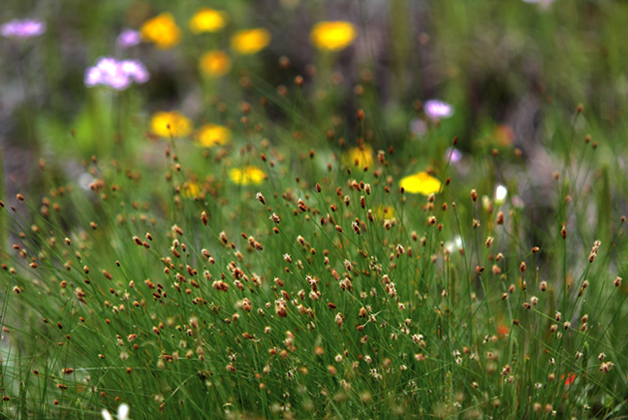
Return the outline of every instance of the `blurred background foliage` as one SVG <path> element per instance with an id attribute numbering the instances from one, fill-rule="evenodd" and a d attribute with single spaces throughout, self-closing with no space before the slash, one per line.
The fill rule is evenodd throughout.
<path id="1" fill-rule="evenodd" d="M 628 5 L 622 1 L 548 1 L 371 0 L 333 1 L 297 0 L 223 1 L 26 1 L 4 0 L 0 18 L 3 23 L 15 18 L 36 18 L 47 22 L 46 34 L 29 40 L 2 39 L 0 61 L 0 128 L 8 195 L 41 184 L 37 177 L 37 158 L 54 156 L 60 164 L 59 179 L 75 178 L 81 170 L 79 162 L 93 154 L 135 163 L 153 163 L 150 118 L 157 111 L 179 110 L 198 126 L 207 122 L 232 124 L 241 117 L 240 104 L 249 100 L 257 110 L 260 95 L 272 99 L 262 115 L 280 131 L 273 132 L 272 144 L 294 144 L 302 148 L 324 143 L 325 132 L 334 127 L 347 146 L 355 145 L 362 134 L 375 151 L 392 147 L 402 152 L 394 156 L 400 171 L 418 164 L 437 167 L 444 162 L 433 159 L 455 135 L 460 138 L 458 146 L 466 155 L 484 154 L 496 147 L 508 158 L 519 148 L 524 159 L 510 168 L 517 175 L 521 164 L 534 168 L 526 182 L 539 187 L 550 178 L 553 158 L 567 154 L 567 131 L 577 104 L 585 104 L 586 111 L 576 130 L 601 140 L 598 154 L 607 168 L 625 168 L 625 118 L 628 59 L 627 29 Z M 86 69 L 103 56 L 140 59 L 151 74 L 150 82 L 118 92 L 105 88 L 87 88 L 84 83 Z M 181 42 L 170 49 L 159 49 L 149 42 L 127 50 L 116 47 L 116 37 L 125 28 L 139 30 L 147 20 L 167 11 L 182 30 Z M 356 25 L 359 34 L 352 46 L 334 54 L 320 53 L 309 40 L 310 28 L 320 20 L 346 20 Z M 240 29 L 264 27 L 273 35 L 270 45 L 256 55 L 238 55 L 231 52 L 229 38 Z M 454 106 L 455 114 L 425 135 L 415 123 L 420 101 L 441 98 Z M 226 28 L 216 33 L 192 34 L 188 22 L 202 6 L 225 11 L 229 17 Z M 226 50 L 234 60 L 230 73 L 217 79 L 202 76 L 198 61 L 207 50 Z M 369 125 L 361 134 L 355 112 L 364 108 Z M 294 78 L 299 75 L 306 77 L 303 89 L 293 94 Z M 284 85 L 290 96 L 285 100 L 274 90 Z M 279 66 L 281 56 L 290 59 L 290 67 Z M 301 130 L 306 134 L 295 142 L 293 131 Z M 243 88 L 243 80 L 250 80 L 253 87 Z"/>

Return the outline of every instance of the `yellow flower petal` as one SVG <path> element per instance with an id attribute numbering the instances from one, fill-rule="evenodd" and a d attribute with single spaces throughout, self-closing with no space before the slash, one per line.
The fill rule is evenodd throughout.
<path id="1" fill-rule="evenodd" d="M 216 32 L 224 28 L 227 23 L 227 13 L 208 8 L 202 8 L 193 16 L 189 23 L 190 28 L 193 33 L 198 34 L 204 32 Z"/>
<path id="2" fill-rule="evenodd" d="M 231 68 L 231 61 L 228 55 L 224 51 L 216 50 L 205 53 L 200 59 L 199 66 L 202 72 L 206 75 L 212 77 L 218 77 L 227 74 Z"/>
<path id="3" fill-rule="evenodd" d="M 182 189 L 181 194 L 184 198 L 195 198 L 199 195 L 200 191 L 200 187 L 198 183 L 196 182 L 190 182 Z"/>
<path id="4" fill-rule="evenodd" d="M 342 161 L 343 165 L 348 166 L 354 166 L 362 168 L 365 166 L 371 166 L 373 163 L 373 151 L 372 147 L 368 145 L 364 145 L 362 150 L 358 147 L 350 148 L 347 152 L 342 155 Z"/>
<path id="5" fill-rule="evenodd" d="M 439 192 L 442 184 L 437 179 L 432 177 L 425 172 L 420 172 L 413 175 L 407 176 L 400 181 L 400 186 L 407 192 L 415 194 L 419 193 L 424 195 L 428 195 Z"/>
<path id="6" fill-rule="evenodd" d="M 249 185 L 251 184 L 256 185 L 261 184 L 264 180 L 266 176 L 260 169 L 254 166 L 246 166 L 241 169 L 239 168 L 234 168 L 230 170 L 229 175 L 230 178 L 234 183 L 242 185 Z"/>
<path id="7" fill-rule="evenodd" d="M 375 216 L 380 220 L 390 219 L 394 218 L 394 210 L 392 206 L 390 206 L 380 205 L 375 208 L 374 211 Z"/>
<path id="8" fill-rule="evenodd" d="M 211 124 L 207 124 L 200 128 L 198 135 L 198 142 L 201 146 L 206 147 L 211 147 L 225 144 L 229 142 L 232 136 L 232 132 L 227 128 L 223 126 Z"/>
<path id="9" fill-rule="evenodd" d="M 189 135 L 192 129 L 192 124 L 190 120 L 177 111 L 173 111 L 171 112 L 156 112 L 151 119 L 151 131 L 156 134 L 164 138 L 177 137 L 184 137 Z"/>
<path id="10" fill-rule="evenodd" d="M 353 43 L 357 35 L 357 31 L 355 27 L 352 23 L 345 21 L 324 21 L 315 24 L 310 34 L 310 40 L 315 47 L 322 50 L 337 51 L 344 49 Z"/>
<path id="11" fill-rule="evenodd" d="M 169 13 L 163 13 L 145 22 L 140 30 L 143 41 L 153 42 L 159 49 L 168 49 L 173 47 L 179 43 L 181 38 L 181 31 L 174 20 L 173 16 Z"/>
<path id="12" fill-rule="evenodd" d="M 270 43 L 271 35 L 269 31 L 263 28 L 253 29 L 240 31 L 235 34 L 234 35 L 231 40 L 231 45 L 234 50 L 241 54 L 254 54 L 262 50 Z"/>

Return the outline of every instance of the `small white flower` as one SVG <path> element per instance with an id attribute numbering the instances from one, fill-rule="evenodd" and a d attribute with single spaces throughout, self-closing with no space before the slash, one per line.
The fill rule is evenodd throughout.
<path id="1" fill-rule="evenodd" d="M 116 418 L 119 420 L 129 420 L 128 416 L 130 409 L 128 405 L 123 403 L 118 407 L 117 414 Z M 113 417 L 107 409 L 103 409 L 101 412 L 102 416 L 103 416 L 104 420 L 113 420 Z"/>
<path id="2" fill-rule="evenodd" d="M 128 416 L 130 409 L 128 405 L 123 403 L 118 408 L 118 412 L 117 414 L 118 420 L 128 420 Z"/>
<path id="3" fill-rule="evenodd" d="M 507 189 L 504 185 L 499 185 L 496 187 L 495 194 L 495 205 L 500 206 L 504 204 L 509 191 Z"/>

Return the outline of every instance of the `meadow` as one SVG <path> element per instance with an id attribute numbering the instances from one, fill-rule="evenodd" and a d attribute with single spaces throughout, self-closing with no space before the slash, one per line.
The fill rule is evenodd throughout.
<path id="1" fill-rule="evenodd" d="M 628 78 L 627 3 L 616 0 L 567 1 L 417 0 L 106 1 L 7 1 L 0 15 L 0 139 L 2 162 L 0 194 L 0 418 L 5 419 L 493 419 L 628 419 L 628 268 L 626 151 Z"/>

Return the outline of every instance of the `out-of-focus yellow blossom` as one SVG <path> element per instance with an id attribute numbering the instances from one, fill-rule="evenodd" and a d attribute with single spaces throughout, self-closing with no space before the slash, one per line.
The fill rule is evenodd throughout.
<path id="1" fill-rule="evenodd" d="M 362 168 L 366 166 L 370 167 L 373 163 L 373 151 L 372 147 L 368 145 L 364 145 L 362 150 L 358 147 L 350 148 L 342 157 L 342 163 L 346 166 L 356 166 Z"/>
<path id="2" fill-rule="evenodd" d="M 202 72 L 206 75 L 212 77 L 218 77 L 227 74 L 231 68 L 231 61 L 228 55 L 224 51 L 216 50 L 205 53 L 200 59 L 199 66 Z"/>
<path id="3" fill-rule="evenodd" d="M 255 29 L 252 29 L 240 31 L 233 35 L 231 39 L 231 45 L 234 50 L 241 54 L 254 54 L 262 50 L 270 43 L 271 35 L 269 31 L 263 28 L 259 28 Z"/>
<path id="4" fill-rule="evenodd" d="M 179 43 L 181 38 L 181 30 L 177 25 L 171 13 L 163 13 L 145 22 L 141 28 L 140 32 L 144 41 L 153 42 L 159 49 L 170 49 Z"/>
<path id="5" fill-rule="evenodd" d="M 181 191 L 181 195 L 185 198 L 197 198 L 200 192 L 200 186 L 197 182 L 193 181 L 192 182 L 188 182 Z"/>
<path id="6" fill-rule="evenodd" d="M 257 185 L 262 183 L 265 179 L 265 175 L 260 169 L 255 166 L 246 166 L 242 168 L 234 168 L 229 171 L 229 176 L 234 183 L 242 185 Z"/>
<path id="7" fill-rule="evenodd" d="M 193 16 L 189 23 L 190 28 L 193 33 L 198 34 L 204 32 L 217 32 L 226 26 L 227 22 L 227 15 L 225 12 L 219 11 L 209 8 L 202 8 Z"/>
<path id="8" fill-rule="evenodd" d="M 428 195 L 439 192 L 442 184 L 437 179 L 432 177 L 425 172 L 419 172 L 404 178 L 400 181 L 400 187 L 404 188 L 406 192 L 412 193 L 414 194 L 419 193 L 424 195 Z"/>
<path id="9" fill-rule="evenodd" d="M 173 137 L 184 137 L 189 135 L 192 129 L 192 124 L 190 120 L 177 111 L 170 112 L 156 112 L 151 119 L 151 128 L 152 132 L 162 137 L 168 138 Z"/>
<path id="10" fill-rule="evenodd" d="M 310 40 L 315 47 L 322 50 L 333 51 L 339 51 L 351 45 L 357 36 L 357 31 L 355 27 L 352 23 L 345 21 L 324 21 L 315 24 L 310 34 Z"/>
<path id="11" fill-rule="evenodd" d="M 198 134 L 198 144 L 204 147 L 211 147 L 228 143 L 231 139 L 232 133 L 229 129 L 220 125 L 208 124 L 201 127 Z"/>
<path id="12" fill-rule="evenodd" d="M 392 206 L 390 206 L 380 205 L 375 208 L 374 211 L 376 217 L 381 220 L 388 219 L 392 219 L 394 216 L 394 210 Z"/>

